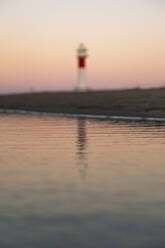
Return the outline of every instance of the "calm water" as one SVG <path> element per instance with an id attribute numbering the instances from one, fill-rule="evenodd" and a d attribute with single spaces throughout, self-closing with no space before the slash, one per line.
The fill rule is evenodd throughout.
<path id="1" fill-rule="evenodd" d="M 165 248 L 165 125 L 150 123 L 120 122 L 77 119 L 45 116 L 17 115 L 9 115 L 1 114 L 0 119 L 0 240 L 0 247 L 25 248 L 51 247 L 60 248 L 70 247 L 87 248 L 121 248 L 141 248 L 145 247 L 156 248 Z"/>

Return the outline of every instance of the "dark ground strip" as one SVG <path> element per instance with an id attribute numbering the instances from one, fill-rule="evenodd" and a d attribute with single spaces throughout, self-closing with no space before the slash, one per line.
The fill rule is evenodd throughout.
<path id="1" fill-rule="evenodd" d="M 149 89 L 141 90 L 143 89 L 125 90 L 101 91 L 90 91 L 82 93 L 78 92 L 56 92 L 30 93 L 22 94 L 4 95 L 0 95 L 0 109 L 28 110 L 42 112 L 66 113 L 75 114 L 73 113 L 82 114 L 102 115 L 121 116 L 132 116 L 165 118 L 165 88 L 158 89 Z"/>

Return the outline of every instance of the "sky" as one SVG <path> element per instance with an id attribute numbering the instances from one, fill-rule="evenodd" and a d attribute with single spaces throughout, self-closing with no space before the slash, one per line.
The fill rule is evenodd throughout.
<path id="1" fill-rule="evenodd" d="M 164 26 L 165 20 L 165 0 L 69 0 L 0 0 L 0 14 L 1 18 L 0 25 L 1 36 L 0 41 L 0 93 L 39 91 L 72 90 L 76 87 L 77 81 L 77 65 L 76 50 L 82 41 L 88 49 L 87 68 L 87 84 L 90 89 L 106 89 L 160 87 L 165 86 L 165 30 Z"/>

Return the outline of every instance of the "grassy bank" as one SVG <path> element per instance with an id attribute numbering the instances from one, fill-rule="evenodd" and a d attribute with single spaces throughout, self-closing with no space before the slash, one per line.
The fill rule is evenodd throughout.
<path id="1" fill-rule="evenodd" d="M 165 117 L 165 87 L 160 89 L 130 90 L 102 91 L 92 91 L 84 93 L 70 92 L 62 92 L 40 93 L 15 94 L 11 95 L 0 95 L 0 109 L 15 109 L 41 111 L 53 112 L 60 113 L 58 112 L 71 113 L 96 114 L 116 115 L 131 116 L 154 117 Z"/>

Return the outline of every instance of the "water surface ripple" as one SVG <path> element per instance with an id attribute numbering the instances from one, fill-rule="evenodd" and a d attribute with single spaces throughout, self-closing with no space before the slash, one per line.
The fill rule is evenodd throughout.
<path id="1" fill-rule="evenodd" d="M 164 161 L 165 141 L 165 125 L 160 123 L 103 121 L 49 116 L 6 114 L 0 114 L 0 180 L 1 184 L 0 191 L 0 248 L 33 248 L 50 247 L 63 248 L 67 247 L 90 248 L 110 247 L 139 248 L 147 247 L 154 248 L 165 248 L 165 239 L 164 235 L 165 225 L 165 165 Z"/>

